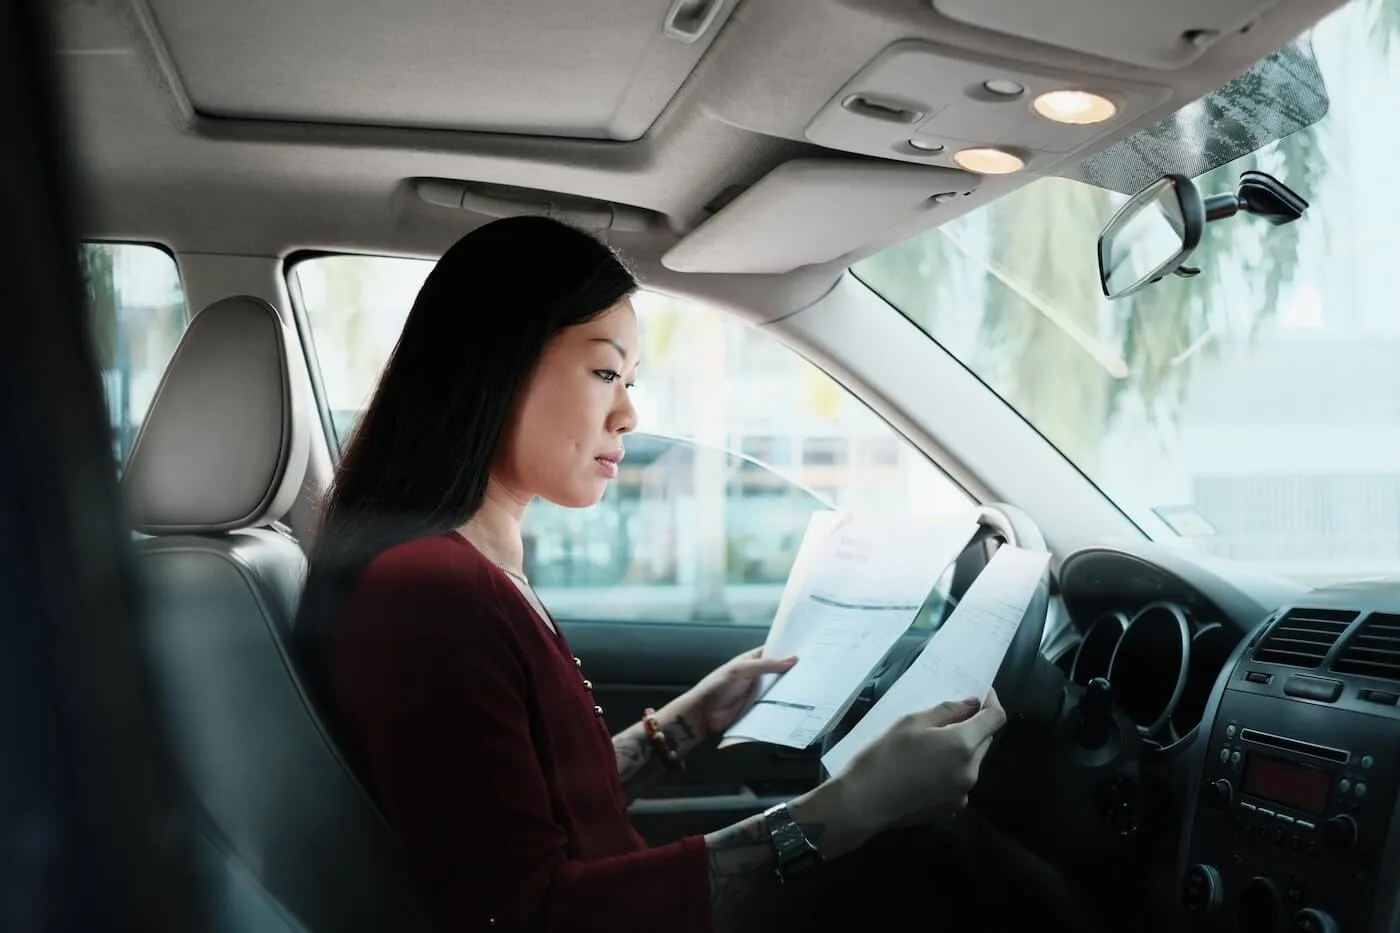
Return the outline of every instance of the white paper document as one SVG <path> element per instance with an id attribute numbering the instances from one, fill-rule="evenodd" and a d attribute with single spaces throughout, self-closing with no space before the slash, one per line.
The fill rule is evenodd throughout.
<path id="1" fill-rule="evenodd" d="M 765 657 L 798 656 L 798 664 L 782 676 L 773 675 L 760 682 L 757 702 L 727 731 L 725 744 L 752 739 L 802 749 L 826 731 L 854 698 L 876 664 L 908 628 L 941 575 L 966 545 L 977 527 L 973 518 L 872 517 L 835 513 L 814 514 L 764 649 Z"/>
<path id="2" fill-rule="evenodd" d="M 832 776 L 840 774 L 855 756 L 904 715 L 925 710 L 947 701 L 987 695 L 1047 567 L 1050 554 L 1003 545 L 975 580 L 942 627 L 933 635 L 913 663 L 866 714 L 855 727 L 823 756 L 822 763 Z"/>

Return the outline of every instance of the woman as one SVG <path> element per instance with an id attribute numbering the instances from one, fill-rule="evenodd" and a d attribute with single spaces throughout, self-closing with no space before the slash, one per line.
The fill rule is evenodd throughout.
<path id="1" fill-rule="evenodd" d="M 789 802 L 785 811 L 649 849 L 628 822 L 626 804 L 648 780 L 735 720 L 761 673 L 786 671 L 796 661 L 742 654 L 656 713 L 638 711 L 637 724 L 609 737 L 580 662 L 524 575 L 521 522 L 535 496 L 574 508 L 595 504 L 614 475 L 637 416 L 627 393 L 637 370 L 639 341 L 631 275 L 605 246 L 574 229 L 538 217 L 491 222 L 462 239 L 443 256 L 426 281 L 334 479 L 297 629 L 312 681 L 448 929 L 729 931 L 760 916 L 810 929 L 799 901 L 814 902 L 815 882 L 779 885 L 770 830 L 789 819 L 829 862 L 884 830 L 961 807 L 1004 715 L 994 697 L 947 705 L 905 719 L 859 757 L 846 773 Z"/>

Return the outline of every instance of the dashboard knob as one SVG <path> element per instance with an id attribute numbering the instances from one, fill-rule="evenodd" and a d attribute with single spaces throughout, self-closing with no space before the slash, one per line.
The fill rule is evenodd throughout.
<path id="1" fill-rule="evenodd" d="M 1187 869 L 1183 877 L 1181 897 L 1183 905 L 1187 912 L 1195 914 L 1208 914 L 1218 910 L 1222 902 L 1222 884 L 1218 870 L 1214 866 L 1203 864 L 1194 864 Z"/>
<path id="2" fill-rule="evenodd" d="M 1357 840 L 1358 828 L 1354 818 L 1346 814 L 1340 814 L 1330 818 L 1323 823 L 1322 831 L 1323 841 L 1329 848 L 1339 851 L 1345 851 L 1351 848 Z"/>
<path id="3" fill-rule="evenodd" d="M 1225 810 L 1231 802 L 1233 795 L 1233 789 L 1231 783 L 1226 779 L 1221 778 L 1208 785 L 1206 793 L 1208 806 L 1216 810 Z"/>
<path id="4" fill-rule="evenodd" d="M 1339 928 L 1334 919 L 1324 911 L 1314 908 L 1305 908 L 1295 913 L 1290 926 L 1290 933 L 1338 933 Z"/>
<path id="5" fill-rule="evenodd" d="M 1271 880 L 1257 875 L 1246 883 L 1241 890 L 1238 901 L 1236 922 L 1238 933 L 1277 933 L 1281 923 L 1282 905 L 1277 889 Z"/>

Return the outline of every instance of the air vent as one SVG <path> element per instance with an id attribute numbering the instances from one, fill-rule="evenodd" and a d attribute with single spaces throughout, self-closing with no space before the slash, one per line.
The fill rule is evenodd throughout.
<path id="1" fill-rule="evenodd" d="M 1396 681 L 1400 681 L 1400 615 L 1376 613 L 1366 618 L 1344 647 L 1333 666 L 1336 672 Z"/>
<path id="2" fill-rule="evenodd" d="M 1321 609 L 1296 609 L 1289 612 L 1273 626 L 1254 654 L 1254 661 L 1308 669 L 1316 668 L 1358 613 Z"/>

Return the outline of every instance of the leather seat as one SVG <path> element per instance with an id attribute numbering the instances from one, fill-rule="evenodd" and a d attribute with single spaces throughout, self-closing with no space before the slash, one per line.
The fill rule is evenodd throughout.
<path id="1" fill-rule="evenodd" d="M 304 930 L 313 933 L 428 930 L 432 927 L 390 832 L 323 728 L 291 663 L 288 637 L 306 567 L 303 551 L 291 537 L 271 527 L 290 508 L 305 471 L 311 429 L 310 394 L 296 339 L 271 305 L 252 297 L 233 297 L 214 303 L 190 321 L 135 444 L 122 481 L 136 531 L 150 537 L 135 543 L 136 563 L 145 588 L 145 638 L 161 713 L 204 834 L 205 873 L 221 930 Z"/>

